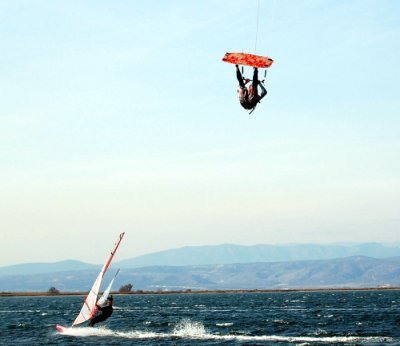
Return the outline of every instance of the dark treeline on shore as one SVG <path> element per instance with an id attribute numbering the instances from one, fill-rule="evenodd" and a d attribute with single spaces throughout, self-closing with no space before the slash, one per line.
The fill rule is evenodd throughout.
<path id="1" fill-rule="evenodd" d="M 357 288 L 350 288 L 346 287 L 342 288 L 307 288 L 285 289 L 248 289 L 240 290 L 242 289 L 234 290 L 193 290 L 189 289 L 183 290 L 172 290 L 168 291 L 162 290 L 153 291 L 147 290 L 139 290 L 122 293 L 116 290 L 110 293 L 114 295 L 137 295 L 150 294 L 148 295 L 159 294 L 222 294 L 227 293 L 232 294 L 239 293 L 258 293 L 301 292 L 318 292 L 341 291 L 357 291 L 400 290 L 400 287 L 379 287 Z M 54 293 L 47 291 L 43 292 L 0 292 L 0 297 L 35 296 L 83 296 L 87 295 L 87 292 L 60 292 Z"/>

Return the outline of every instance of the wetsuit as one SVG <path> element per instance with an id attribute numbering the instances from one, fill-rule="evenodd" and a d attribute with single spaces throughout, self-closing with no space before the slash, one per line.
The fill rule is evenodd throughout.
<path id="1" fill-rule="evenodd" d="M 88 326 L 91 327 L 100 322 L 104 321 L 112 315 L 113 309 L 112 305 L 107 305 L 103 307 L 96 305 L 98 307 L 98 311 L 100 311 L 100 314 L 94 316 L 90 321 Z"/>
<path id="2" fill-rule="evenodd" d="M 256 106 L 267 93 L 267 92 L 263 85 L 259 82 L 258 77 L 258 69 L 255 67 L 254 71 L 252 83 L 248 90 L 246 87 L 242 76 L 238 67 L 236 69 L 236 74 L 239 84 L 238 92 L 239 94 L 239 100 L 243 108 L 248 109 L 254 109 Z M 258 90 L 257 88 L 259 84 L 261 91 L 261 95 L 258 95 Z"/>

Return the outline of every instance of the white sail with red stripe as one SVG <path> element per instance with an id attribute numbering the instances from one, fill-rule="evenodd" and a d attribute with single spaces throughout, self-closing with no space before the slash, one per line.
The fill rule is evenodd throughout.
<path id="1" fill-rule="evenodd" d="M 89 320 L 96 313 L 97 309 L 96 305 L 100 288 L 101 283 L 104 276 L 114 256 L 125 233 L 124 232 L 120 234 L 118 239 L 114 247 L 103 266 L 92 287 L 89 293 L 85 299 L 84 303 L 80 312 L 74 322 L 73 321 L 73 326 L 77 325 Z"/>
<path id="2" fill-rule="evenodd" d="M 112 287 L 113 284 L 120 270 L 121 269 L 118 269 L 114 277 L 111 281 L 106 289 L 103 293 L 99 300 L 97 301 L 97 305 L 101 307 L 105 306 L 106 304 L 106 302 L 110 294 Z"/>

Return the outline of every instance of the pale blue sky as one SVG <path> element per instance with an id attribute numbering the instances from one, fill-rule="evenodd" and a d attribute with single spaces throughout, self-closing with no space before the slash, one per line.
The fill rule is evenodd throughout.
<path id="1" fill-rule="evenodd" d="M 0 114 L 0 223 L 3 250 L 0 265 L 28 262 L 54 261 L 72 258 L 100 264 L 121 230 L 127 233 L 117 258 L 127 258 L 154 251 L 183 246 L 228 243 L 242 244 L 304 242 L 398 242 L 400 223 L 400 63 L 400 1 L 318 1 L 260 0 L 257 53 L 271 56 L 276 61 L 267 74 L 268 95 L 251 116 L 241 108 L 237 98 L 234 66 L 220 61 L 226 51 L 255 52 L 257 1 L 191 1 L 0 1 L 0 88 L 2 103 Z"/>

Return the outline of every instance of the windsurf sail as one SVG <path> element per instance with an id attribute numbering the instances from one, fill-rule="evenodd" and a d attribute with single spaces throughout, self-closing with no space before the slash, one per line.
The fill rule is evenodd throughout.
<path id="1" fill-rule="evenodd" d="M 121 269 L 118 269 L 114 277 L 111 281 L 101 297 L 97 302 L 97 305 L 100 306 L 104 306 L 111 291 L 112 286 L 114 281 L 120 270 Z"/>
<path id="2" fill-rule="evenodd" d="M 120 234 L 118 239 L 113 249 L 109 255 L 101 270 L 96 279 L 89 293 L 85 299 L 82 307 L 80 312 L 76 318 L 72 325 L 73 326 L 80 324 L 88 320 L 96 313 L 97 309 L 96 305 L 98 297 L 100 286 L 103 278 L 117 250 L 124 236 L 125 232 Z"/>

